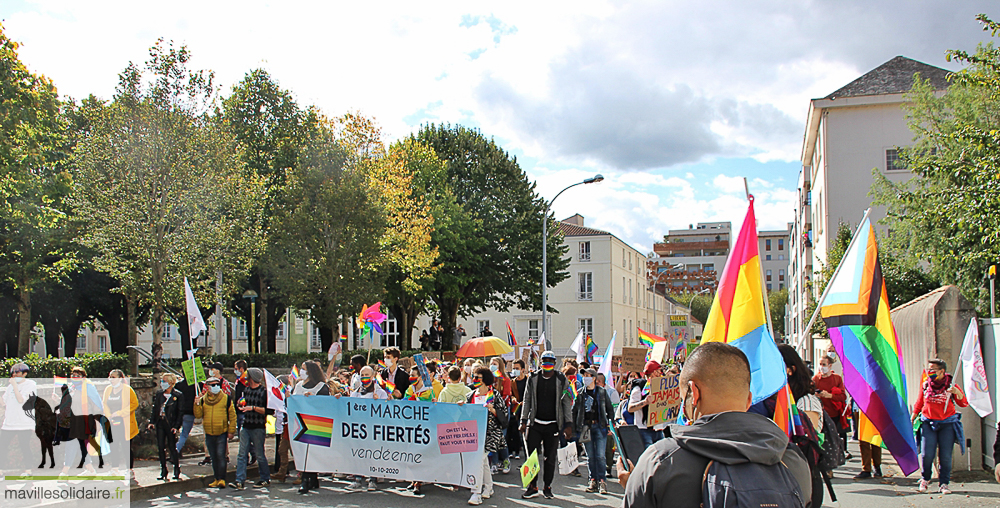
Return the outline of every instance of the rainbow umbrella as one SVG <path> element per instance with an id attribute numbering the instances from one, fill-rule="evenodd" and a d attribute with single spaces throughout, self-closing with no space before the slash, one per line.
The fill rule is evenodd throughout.
<path id="1" fill-rule="evenodd" d="M 507 343 L 505 339 L 494 336 L 471 338 L 457 351 L 456 356 L 461 358 L 476 357 L 499 356 L 508 353 L 513 352 L 513 348 Z"/>

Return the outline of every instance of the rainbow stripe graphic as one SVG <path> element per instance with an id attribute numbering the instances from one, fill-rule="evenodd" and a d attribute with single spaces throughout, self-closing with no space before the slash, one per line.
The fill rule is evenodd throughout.
<path id="1" fill-rule="evenodd" d="M 661 342 L 666 340 L 665 338 L 654 335 L 649 333 L 645 331 L 638 327 L 639 344 L 651 349 L 654 347 L 654 342 Z"/>
<path id="2" fill-rule="evenodd" d="M 599 348 L 595 341 L 593 340 L 592 336 L 588 335 L 585 342 L 586 355 L 588 362 L 593 363 L 593 359 L 595 354 L 599 353 Z"/>
<path id="3" fill-rule="evenodd" d="M 890 316 L 888 299 L 878 255 L 878 248 L 873 227 L 867 217 L 859 227 L 852 245 L 842 260 L 837 276 L 831 281 L 826 299 L 822 302 L 821 313 L 835 348 L 843 363 L 845 386 L 861 410 L 877 430 L 886 447 L 894 457 L 906 476 L 919 468 L 918 452 L 909 415 L 902 352 Z"/>
<path id="4" fill-rule="evenodd" d="M 293 438 L 302 443 L 329 447 L 331 443 L 334 420 L 329 418 L 299 413 L 297 414 L 300 424 L 300 432 Z"/>
<path id="5" fill-rule="evenodd" d="M 758 239 L 752 195 L 748 210 L 739 234 L 721 276 L 718 289 L 708 316 L 701 343 L 714 342 L 724 342 L 739 348 L 747 355 L 751 369 L 751 389 L 753 403 L 757 403 L 777 392 L 787 381 L 785 366 L 766 322 L 760 260 L 758 252 Z"/>

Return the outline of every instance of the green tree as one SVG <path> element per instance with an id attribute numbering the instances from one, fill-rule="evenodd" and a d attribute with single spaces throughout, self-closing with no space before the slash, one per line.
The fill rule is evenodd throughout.
<path id="1" fill-rule="evenodd" d="M 1000 52 L 991 43 L 978 46 L 974 54 L 959 50 L 949 50 L 946 57 L 967 65 L 963 70 L 952 75 L 950 88 L 943 94 L 937 93 L 924 81 L 916 79 L 906 106 L 910 128 L 915 134 L 915 143 L 902 151 L 903 160 L 917 177 L 903 184 L 895 184 L 877 174 L 872 191 L 876 203 L 887 206 L 886 224 L 893 230 L 887 245 L 905 266 L 928 265 L 931 280 L 957 285 L 968 299 L 976 303 L 981 314 L 989 311 L 989 294 L 983 278 L 988 266 L 1000 260 L 1000 187 L 997 183 L 1000 154 Z M 977 17 L 995 38 L 1000 27 L 983 14 Z"/>
<path id="2" fill-rule="evenodd" d="M 562 245 L 562 236 L 551 217 L 544 217 L 545 203 L 516 161 L 481 132 L 461 126 L 425 125 L 414 138 L 430 146 L 440 158 L 446 161 L 448 181 L 459 208 L 446 226 L 437 228 L 432 235 L 433 245 L 438 248 L 440 265 L 431 294 L 440 314 L 445 331 L 442 345 L 449 348 L 458 316 L 468 316 L 487 307 L 505 310 L 512 307 L 541 310 L 541 228 L 543 219 L 550 221 L 548 244 L 548 283 L 551 288 L 568 277 L 566 247 Z"/>
<path id="3" fill-rule="evenodd" d="M 785 310 L 788 300 L 788 293 L 787 288 L 767 293 L 771 322 L 776 340 L 785 335 Z"/>
<path id="4" fill-rule="evenodd" d="M 68 219 L 64 199 L 70 187 L 70 176 L 58 166 L 59 156 L 58 148 L 65 130 L 56 89 L 50 80 L 30 72 L 19 59 L 17 52 L 19 45 L 8 38 L 0 24 L 0 88 L 3 97 L 0 109 L 0 248 L 0 282 L 10 286 L 17 309 L 18 319 L 17 349 L 7 353 L 25 356 L 30 351 L 31 329 L 35 322 L 32 313 L 31 293 L 44 284 L 61 279 L 72 270 L 75 260 L 67 238 Z"/>
<path id="5" fill-rule="evenodd" d="M 144 70 L 131 63 L 121 75 L 113 102 L 93 113 L 90 130 L 77 146 L 78 167 L 73 203 L 85 225 L 79 241 L 96 251 L 93 266 L 117 279 L 127 304 L 129 345 L 136 345 L 138 306 L 148 304 L 151 308 L 155 353 L 169 309 L 184 309 L 183 279 L 188 276 L 198 299 L 212 301 L 210 285 L 220 271 L 226 274 L 227 295 L 238 290 L 234 280 L 242 280 L 260 249 L 261 221 L 256 199 L 263 184 L 241 169 L 233 138 L 212 114 L 216 103 L 211 71 L 188 71 L 189 52 L 186 47 L 176 48 L 161 39 L 150 51 Z M 138 364 L 133 353 L 131 359 L 134 370 Z"/>

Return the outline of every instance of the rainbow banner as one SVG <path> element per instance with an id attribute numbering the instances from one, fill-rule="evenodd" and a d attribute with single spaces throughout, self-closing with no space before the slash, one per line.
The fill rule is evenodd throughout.
<path id="1" fill-rule="evenodd" d="M 724 342 L 739 348 L 745 353 L 750 363 L 752 400 L 754 404 L 771 396 L 785 385 L 787 378 L 784 362 L 768 327 L 764 303 L 765 296 L 761 278 L 761 268 L 758 250 L 758 237 L 752 196 L 739 234 L 721 276 L 718 289 L 708 316 L 701 343 L 714 342 Z"/>
<path id="2" fill-rule="evenodd" d="M 585 352 L 588 362 L 593 363 L 594 361 L 594 357 L 599 351 L 599 347 L 593 339 L 591 335 L 587 335 L 585 342 Z"/>
<path id="3" fill-rule="evenodd" d="M 300 429 L 294 440 L 307 444 L 329 447 L 331 443 L 333 429 L 334 419 L 318 416 L 299 413 L 297 414 L 300 424 Z"/>
<path id="4" fill-rule="evenodd" d="M 654 335 L 649 333 L 645 331 L 638 327 L 639 344 L 640 344 L 650 349 L 654 348 L 654 342 L 662 342 L 666 340 L 665 338 Z"/>
<path id="5" fill-rule="evenodd" d="M 516 338 L 512 329 L 509 323 L 510 322 L 506 322 L 507 334 L 507 341 L 509 345 L 516 348 L 518 345 Z"/>
<path id="6" fill-rule="evenodd" d="M 836 276 L 830 281 L 827 296 L 821 303 L 821 314 L 827 327 L 833 344 L 843 363 L 843 379 L 848 392 L 877 430 L 887 448 L 896 460 L 905 476 L 919 468 L 918 452 L 908 409 L 905 375 L 900 345 L 890 318 L 890 310 L 878 254 L 876 235 L 867 216 L 858 228 L 849 250 L 845 253 Z"/>
<path id="7" fill-rule="evenodd" d="M 773 420 L 789 437 L 808 435 L 802 420 L 802 416 L 798 409 L 789 387 L 787 384 L 777 392 L 776 402 Z"/>

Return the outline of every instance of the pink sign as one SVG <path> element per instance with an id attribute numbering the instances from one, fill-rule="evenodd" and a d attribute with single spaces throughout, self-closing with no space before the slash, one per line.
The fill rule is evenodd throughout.
<path id="1" fill-rule="evenodd" d="M 476 420 L 470 420 L 461 422 L 438 424 L 438 442 L 441 454 L 457 453 L 464 452 L 474 452 L 480 449 L 478 430 L 478 425 Z"/>

